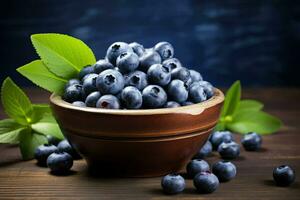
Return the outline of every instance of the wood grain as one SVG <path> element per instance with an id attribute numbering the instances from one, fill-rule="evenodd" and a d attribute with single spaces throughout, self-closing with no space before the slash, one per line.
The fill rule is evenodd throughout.
<path id="1" fill-rule="evenodd" d="M 187 187 L 184 193 L 174 196 L 167 196 L 162 193 L 160 187 L 160 178 L 147 178 L 125 179 L 91 177 L 86 170 L 86 165 L 84 161 L 75 161 L 72 174 L 67 176 L 54 176 L 49 173 L 47 168 L 43 168 L 36 166 L 35 161 L 21 161 L 19 150 L 16 146 L 10 145 L 0 145 L 0 199 L 296 199 L 300 200 L 300 184 L 299 177 L 296 178 L 296 182 L 290 187 L 286 188 L 276 187 L 272 180 L 272 171 L 275 166 L 282 164 L 290 164 L 296 171 L 297 176 L 300 171 L 300 125 L 299 121 L 300 113 L 300 89 L 280 89 L 272 88 L 270 89 L 251 89 L 244 91 L 244 97 L 258 99 L 262 101 L 266 104 L 266 110 L 282 119 L 285 125 L 280 132 L 271 136 L 263 136 L 263 149 L 259 152 L 246 152 L 242 149 L 241 157 L 233 162 L 237 165 L 238 171 L 237 177 L 230 182 L 221 184 L 220 188 L 215 193 L 207 195 L 197 194 L 192 185 L 192 180 L 187 180 Z M 35 89 L 27 92 L 34 102 L 47 102 L 48 94 Z M 216 153 L 207 159 L 209 163 L 213 163 L 220 159 Z M 1 107 L 0 118 L 4 117 L 3 110 Z M 236 140 L 240 141 L 240 136 L 236 135 Z"/>

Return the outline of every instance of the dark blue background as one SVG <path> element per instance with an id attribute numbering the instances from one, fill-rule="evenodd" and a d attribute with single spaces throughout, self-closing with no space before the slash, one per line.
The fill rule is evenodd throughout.
<path id="1" fill-rule="evenodd" d="M 84 40 L 93 50 L 98 60 L 104 56 L 107 48 L 113 41 L 124 41 L 128 42 L 135 41 L 142 43 L 146 47 L 151 47 L 157 42 L 163 40 L 171 42 L 175 48 L 175 54 L 185 66 L 199 70 L 206 79 L 219 86 L 227 86 L 237 79 L 241 79 L 243 84 L 249 86 L 300 86 L 299 76 L 300 38 L 300 1 L 274 0 L 175 0 L 148 0 L 83 1 L 75 0 L 34 0 L 28 1 L 11 0 L 1 1 L 0 10 L 0 53 L 1 57 L 0 64 L 0 81 L 9 75 L 21 85 L 30 85 L 30 82 L 14 71 L 16 68 L 37 58 L 30 42 L 29 36 L 34 33 L 47 32 L 56 32 L 69 34 Z"/>

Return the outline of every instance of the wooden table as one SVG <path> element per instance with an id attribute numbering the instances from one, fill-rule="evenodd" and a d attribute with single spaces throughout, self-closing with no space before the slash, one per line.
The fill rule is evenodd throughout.
<path id="1" fill-rule="evenodd" d="M 6 145 L 0 145 L 0 199 L 48 199 L 52 198 L 69 199 L 172 199 L 176 198 L 181 199 L 270 199 L 300 199 L 300 177 L 298 176 L 295 183 L 291 187 L 285 188 L 275 186 L 272 180 L 272 171 L 274 167 L 283 164 L 290 164 L 300 175 L 300 89 L 276 89 L 250 89 L 243 92 L 245 98 L 254 98 L 263 101 L 266 105 L 265 107 L 267 111 L 281 118 L 285 125 L 279 133 L 269 136 L 263 136 L 263 149 L 258 152 L 246 152 L 242 150 L 240 159 L 232 161 L 237 165 L 238 171 L 237 177 L 233 180 L 227 183 L 223 183 L 215 193 L 206 195 L 199 194 L 193 189 L 192 180 L 187 180 L 187 187 L 183 194 L 172 196 L 166 196 L 161 192 L 160 183 L 160 177 L 154 178 L 117 179 L 99 178 L 90 177 L 87 173 L 86 168 L 86 164 L 84 160 L 76 161 L 73 167 L 73 174 L 68 176 L 56 176 L 50 175 L 47 168 L 37 167 L 34 160 L 25 162 L 21 161 L 19 151 L 16 146 Z M 34 102 L 47 102 L 48 94 L 36 89 L 30 89 L 26 91 Z M 220 158 L 216 153 L 208 159 L 209 163 L 213 163 Z M 4 118 L 3 109 L 1 108 L 0 119 Z M 240 135 L 235 135 L 237 141 L 240 141 Z"/>

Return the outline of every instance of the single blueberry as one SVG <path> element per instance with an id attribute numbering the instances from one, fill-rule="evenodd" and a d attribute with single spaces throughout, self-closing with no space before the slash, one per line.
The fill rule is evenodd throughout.
<path id="1" fill-rule="evenodd" d="M 77 152 L 71 145 L 67 140 L 62 140 L 57 146 L 57 147 L 60 153 L 61 152 L 66 152 L 71 155 L 74 159 L 80 159 L 81 157 Z"/>
<path id="2" fill-rule="evenodd" d="M 38 163 L 38 165 L 42 166 L 46 166 L 46 162 L 49 155 L 55 152 L 58 152 L 58 148 L 54 145 L 50 144 L 44 144 L 39 146 L 35 149 L 34 156 Z"/>
<path id="3" fill-rule="evenodd" d="M 220 161 L 214 164 L 213 163 L 212 170 L 213 174 L 215 174 L 218 178 L 220 182 L 225 182 L 230 180 L 234 178 L 235 177 L 237 172 L 236 167 L 234 164 L 229 161 Z"/>
<path id="4" fill-rule="evenodd" d="M 172 45 L 168 42 L 160 42 L 155 45 L 154 50 L 158 52 L 162 59 L 163 60 L 165 60 L 173 57 L 174 55 L 174 49 Z"/>
<path id="5" fill-rule="evenodd" d="M 124 79 L 122 74 L 115 70 L 109 69 L 100 73 L 96 80 L 96 85 L 99 90 L 101 93 L 102 94 L 116 94 L 120 92 L 124 87 Z"/>
<path id="6" fill-rule="evenodd" d="M 144 47 L 140 44 L 136 42 L 133 42 L 128 45 L 133 49 L 133 52 L 139 56 L 139 57 L 143 55 L 145 51 Z"/>
<path id="7" fill-rule="evenodd" d="M 96 82 L 96 78 L 97 80 L 98 75 L 94 73 L 93 73 L 88 76 L 84 78 L 82 87 L 83 89 L 83 91 L 86 96 L 95 91 L 97 91 Z"/>
<path id="8" fill-rule="evenodd" d="M 178 103 L 174 101 L 168 101 L 164 107 L 167 108 L 172 108 L 179 107 L 182 106 Z"/>
<path id="9" fill-rule="evenodd" d="M 177 80 L 172 80 L 170 84 L 168 86 L 167 90 L 168 96 L 170 99 L 171 100 L 181 103 L 181 102 L 185 102 L 188 98 L 188 91 L 186 86 L 183 81 L 179 80 L 175 79 Z"/>
<path id="10" fill-rule="evenodd" d="M 127 86 L 122 90 L 121 95 L 122 102 L 124 103 L 125 107 L 125 108 L 132 109 L 137 109 L 141 107 L 142 105 L 142 95 L 140 91 L 136 88 L 132 86 Z"/>
<path id="11" fill-rule="evenodd" d="M 233 141 L 228 141 L 230 142 L 222 142 L 218 147 L 218 151 L 220 155 L 223 159 L 234 159 L 238 157 L 240 153 L 240 147 L 237 143 Z"/>
<path id="12" fill-rule="evenodd" d="M 78 76 L 79 80 L 83 80 L 81 79 L 88 74 L 94 73 L 94 68 L 91 66 L 87 66 L 83 68 L 82 68 L 79 73 Z"/>
<path id="13" fill-rule="evenodd" d="M 166 66 L 172 70 L 174 70 L 178 68 L 181 68 L 182 66 L 181 62 L 176 58 L 171 58 L 169 59 L 168 59 L 164 61 L 163 62 L 162 64 Z"/>
<path id="14" fill-rule="evenodd" d="M 75 101 L 71 104 L 78 107 L 86 107 L 85 103 L 82 101 Z"/>
<path id="15" fill-rule="evenodd" d="M 50 169 L 53 174 L 56 174 L 63 175 L 69 172 L 69 171 L 73 165 L 73 159 L 71 155 L 70 155 L 66 152 L 61 152 L 57 153 L 53 153 L 48 157 L 47 161 L 47 165 Z"/>
<path id="16" fill-rule="evenodd" d="M 55 146 L 62 140 L 58 138 L 51 135 L 47 135 L 46 137 L 49 145 L 55 145 Z"/>
<path id="17" fill-rule="evenodd" d="M 210 98 L 214 95 L 214 88 L 211 83 L 210 83 L 206 81 L 201 81 L 197 82 L 194 83 L 197 83 L 202 86 L 203 86 L 205 92 L 208 100 Z"/>
<path id="18" fill-rule="evenodd" d="M 194 177 L 193 181 L 194 185 L 196 188 L 198 192 L 203 193 L 211 193 L 215 191 L 219 186 L 219 181 L 217 177 L 213 174 L 209 172 L 200 172 Z"/>
<path id="19" fill-rule="evenodd" d="M 250 133 L 245 134 L 241 141 L 242 144 L 245 149 L 245 150 L 250 151 L 258 151 L 256 150 L 260 149 L 262 143 L 262 139 L 261 136 L 254 132 L 250 132 Z"/>
<path id="20" fill-rule="evenodd" d="M 188 101 L 184 101 L 186 102 L 182 102 L 181 105 L 184 106 L 193 105 L 195 103 Z"/>
<path id="21" fill-rule="evenodd" d="M 120 103 L 117 97 L 113 95 L 104 95 L 101 97 L 100 98 L 96 104 L 97 109 L 98 108 L 111 109 L 120 109 Z"/>
<path id="22" fill-rule="evenodd" d="M 172 80 L 177 79 L 182 80 L 180 81 L 187 82 L 190 78 L 191 80 L 190 72 L 187 68 L 183 67 L 179 68 L 177 68 L 173 69 L 171 75 L 172 73 Z"/>
<path id="23" fill-rule="evenodd" d="M 216 150 L 217 150 L 219 145 L 223 142 L 229 142 L 233 140 L 233 136 L 231 132 L 229 131 L 217 131 L 211 134 L 209 139 L 213 146 L 213 149 Z"/>
<path id="24" fill-rule="evenodd" d="M 171 80 L 171 72 L 170 68 L 167 67 L 160 64 L 154 64 L 148 69 L 147 73 L 149 82 L 152 84 L 161 85 L 159 86 L 164 86 L 168 84 Z"/>
<path id="25" fill-rule="evenodd" d="M 194 157 L 198 159 L 202 159 L 208 156 L 212 153 L 212 145 L 210 141 L 206 141 L 206 143 L 202 146 Z"/>
<path id="26" fill-rule="evenodd" d="M 183 177 L 178 174 L 169 174 L 165 176 L 164 176 L 161 181 L 161 185 L 163 190 L 166 194 L 177 194 L 182 192 L 185 188 L 185 181 Z"/>
<path id="27" fill-rule="evenodd" d="M 204 160 L 200 159 L 194 159 L 192 160 L 187 164 L 186 169 L 188 176 L 192 178 L 197 174 L 201 172 L 211 171 L 210 170 L 209 164 Z"/>
<path id="28" fill-rule="evenodd" d="M 148 84 L 147 76 L 144 72 L 140 71 L 135 71 L 131 73 L 130 73 L 125 76 L 125 86 L 133 86 L 139 89 L 139 90 L 143 90 Z"/>
<path id="29" fill-rule="evenodd" d="M 116 65 L 116 61 L 119 56 L 123 53 L 128 52 L 133 52 L 132 48 L 126 43 L 124 42 L 115 42 L 108 48 L 106 53 L 106 57 L 111 64 Z"/>
<path id="30" fill-rule="evenodd" d="M 148 85 L 148 86 L 144 88 L 142 92 L 143 100 L 143 105 L 147 108 L 160 108 L 164 106 L 167 101 L 167 95 L 163 88 L 157 85 Z"/>
<path id="31" fill-rule="evenodd" d="M 79 84 L 81 84 L 79 80 L 77 79 L 70 79 L 67 83 L 66 82 L 65 89 L 72 85 Z"/>
<path id="32" fill-rule="evenodd" d="M 82 85 L 77 84 L 73 84 L 75 85 L 72 85 L 66 88 L 63 96 L 63 99 L 68 102 L 71 103 L 75 101 L 78 101 L 82 100 L 84 95 L 83 94 Z"/>
<path id="33" fill-rule="evenodd" d="M 85 104 L 87 107 L 96 107 L 96 104 L 99 99 L 100 99 L 101 95 L 102 94 L 98 91 L 96 91 L 91 93 L 86 97 Z"/>
<path id="34" fill-rule="evenodd" d="M 189 97 L 191 101 L 195 103 L 199 103 L 205 101 L 207 98 L 207 94 L 205 92 L 205 88 L 196 82 L 194 83 L 192 83 L 189 88 Z"/>
<path id="35" fill-rule="evenodd" d="M 118 67 L 119 71 L 123 73 L 124 74 L 134 71 L 139 65 L 139 59 L 138 55 L 137 55 L 133 52 L 126 52 L 121 54 L 120 54 L 118 58 L 117 57 L 116 66 Z"/>
<path id="36" fill-rule="evenodd" d="M 190 71 L 190 75 L 192 79 L 192 83 L 193 82 L 203 81 L 203 79 L 202 75 L 198 72 L 194 70 L 188 70 Z"/>
<path id="37" fill-rule="evenodd" d="M 93 65 L 94 69 L 94 73 L 99 74 L 103 71 L 109 69 L 114 69 L 114 67 L 110 62 L 105 59 L 101 59 L 99 60 Z"/>
<path id="38" fill-rule="evenodd" d="M 139 58 L 140 64 L 138 68 L 140 70 L 146 72 L 148 71 L 149 67 L 155 64 L 161 64 L 161 58 L 159 54 L 155 51 L 151 49 L 152 50 L 146 50 L 143 55 Z"/>
<path id="39" fill-rule="evenodd" d="M 281 166 L 274 168 L 273 173 L 273 178 L 275 182 L 278 186 L 288 186 L 292 184 L 295 180 L 295 173 L 293 169 L 290 166 L 286 165 L 281 165 Z"/>

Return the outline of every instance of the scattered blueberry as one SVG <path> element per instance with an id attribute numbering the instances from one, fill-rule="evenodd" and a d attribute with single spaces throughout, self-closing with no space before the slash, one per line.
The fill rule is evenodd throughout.
<path id="1" fill-rule="evenodd" d="M 167 101 L 167 95 L 163 88 L 157 85 L 148 85 L 147 87 L 143 89 L 142 93 L 143 99 L 143 105 L 148 108 L 158 108 L 164 106 Z"/>
<path id="2" fill-rule="evenodd" d="M 164 107 L 167 108 L 171 108 L 180 107 L 180 104 L 174 101 L 168 101 Z"/>
<path id="3" fill-rule="evenodd" d="M 161 62 L 161 58 L 159 54 L 155 51 L 151 49 L 152 50 L 146 50 L 143 55 L 139 58 L 140 64 L 140 65 L 138 69 L 142 71 L 147 72 L 150 66 L 152 66 L 154 64 L 160 64 Z"/>
<path id="4" fill-rule="evenodd" d="M 111 64 L 116 65 L 116 61 L 119 56 L 123 53 L 128 52 L 133 52 L 132 48 L 126 43 L 124 42 L 114 42 L 107 50 L 106 57 Z"/>
<path id="5" fill-rule="evenodd" d="M 96 82 L 96 78 L 97 80 L 98 75 L 94 73 L 93 73 L 88 76 L 84 78 L 82 87 L 83 89 L 84 94 L 87 95 L 91 93 L 92 92 L 97 91 Z"/>
<path id="6" fill-rule="evenodd" d="M 109 69 L 113 69 L 114 67 L 111 63 L 104 59 L 101 59 L 99 60 L 93 65 L 94 69 L 94 73 L 99 74 L 103 71 Z"/>
<path id="7" fill-rule="evenodd" d="M 87 107 L 96 107 L 96 104 L 98 100 L 99 100 L 101 96 L 100 92 L 96 91 L 91 93 L 86 97 L 85 104 Z"/>
<path id="8" fill-rule="evenodd" d="M 211 134 L 209 139 L 213 146 L 213 149 L 216 150 L 217 150 L 219 145 L 223 142 L 229 142 L 233 140 L 233 136 L 231 132 L 227 131 L 217 131 Z"/>
<path id="9" fill-rule="evenodd" d="M 220 161 L 214 164 L 213 163 L 212 170 L 213 174 L 215 174 L 218 178 L 220 182 L 224 182 L 228 181 L 232 179 L 236 176 L 237 171 L 236 170 L 236 166 L 232 163 L 229 161 Z"/>
<path id="10" fill-rule="evenodd" d="M 34 156 L 37 161 L 38 161 L 38 165 L 42 166 L 46 166 L 46 162 L 49 155 L 55 152 L 58 152 L 58 148 L 54 145 L 51 144 L 47 145 L 49 144 L 46 144 L 38 146 L 35 150 Z"/>
<path id="11" fill-rule="evenodd" d="M 99 90 L 102 94 L 116 94 L 120 92 L 124 87 L 125 82 L 123 77 L 121 73 L 115 70 L 109 69 L 100 73 L 97 79 L 96 80 L 96 85 Z"/>
<path id="12" fill-rule="evenodd" d="M 143 55 L 145 51 L 144 47 L 140 44 L 136 42 L 133 42 L 128 45 L 133 49 L 133 52 L 139 56 L 139 57 Z"/>
<path id="13" fill-rule="evenodd" d="M 133 52 L 126 52 L 121 54 L 120 54 L 118 58 L 117 57 L 116 66 L 118 67 L 119 71 L 123 73 L 124 74 L 134 71 L 139 65 L 139 59 L 138 55 L 137 55 Z"/>
<path id="14" fill-rule="evenodd" d="M 113 95 L 105 95 L 101 97 L 100 98 L 96 104 L 97 109 L 98 108 L 111 109 L 120 109 L 120 103 L 117 97 Z"/>
<path id="15" fill-rule="evenodd" d="M 168 86 L 168 91 L 167 89 L 168 95 L 168 97 L 172 100 L 181 103 L 181 102 L 185 102 L 188 98 L 188 91 L 186 87 L 186 86 L 183 81 L 179 80 L 175 79 L 177 80 L 172 80 L 170 84 Z"/>
<path id="16" fill-rule="evenodd" d="M 51 135 L 47 135 L 46 137 L 49 145 L 55 145 L 56 146 L 61 140 L 58 138 Z"/>
<path id="17" fill-rule="evenodd" d="M 149 82 L 152 84 L 156 84 L 162 86 L 164 86 L 168 84 L 171 80 L 171 72 L 170 68 L 167 67 L 160 64 L 154 64 L 148 69 L 147 73 Z"/>
<path id="18" fill-rule="evenodd" d="M 204 160 L 200 159 L 194 159 L 192 160 L 187 164 L 186 169 L 188 176 L 192 178 L 197 174 L 201 172 L 211 171 L 210 170 L 209 164 Z"/>
<path id="19" fill-rule="evenodd" d="M 78 75 L 79 80 L 83 80 L 81 79 L 88 74 L 90 74 L 94 72 L 94 68 L 91 66 L 87 66 L 83 68 L 82 68 Z"/>
<path id="20" fill-rule="evenodd" d="M 183 177 L 177 174 L 168 174 L 162 178 L 161 184 L 163 191 L 167 194 L 177 194 L 182 192 L 185 188 L 185 181 Z"/>
<path id="21" fill-rule="evenodd" d="M 64 96 L 63 94 L 63 99 L 68 102 L 71 103 L 75 101 L 79 101 L 83 99 L 83 94 L 82 85 L 77 84 L 73 84 L 75 85 L 72 85 L 66 88 L 65 91 Z"/>
<path id="22" fill-rule="evenodd" d="M 127 86 L 122 90 L 121 95 L 122 102 L 123 102 L 126 108 L 131 109 L 137 109 L 141 107 L 142 105 L 142 101 L 143 101 L 141 92 L 136 88 L 132 86 Z"/>
<path id="23" fill-rule="evenodd" d="M 290 166 L 286 165 L 281 165 L 281 166 L 274 168 L 273 173 L 273 178 L 276 184 L 276 185 L 281 186 L 288 186 L 292 184 L 295 180 L 296 176 L 294 171 Z"/>
<path id="24" fill-rule="evenodd" d="M 238 157 L 240 153 L 240 146 L 236 143 L 234 141 L 230 141 L 228 142 L 223 142 L 219 145 L 218 150 L 218 151 L 220 155 L 223 159 L 234 159 Z"/>
<path id="25" fill-rule="evenodd" d="M 256 150 L 260 149 L 262 143 L 262 139 L 261 136 L 254 132 L 250 132 L 250 133 L 245 134 L 241 141 L 242 144 L 245 149 L 245 150 L 250 151 L 258 151 Z"/>
<path id="26" fill-rule="evenodd" d="M 72 104 L 72 105 L 80 107 L 86 107 L 85 103 L 82 101 L 74 101 Z"/>
<path id="27" fill-rule="evenodd" d="M 193 83 L 194 82 L 202 81 L 203 80 L 202 75 L 198 72 L 194 70 L 188 70 L 190 71 L 190 75 L 192 79 Z"/>
<path id="28" fill-rule="evenodd" d="M 79 154 L 76 151 L 70 144 L 67 140 L 62 140 L 57 146 L 57 147 L 60 153 L 61 152 L 66 152 L 71 155 L 74 159 L 78 159 L 81 158 Z"/>
<path id="29" fill-rule="evenodd" d="M 144 72 L 140 71 L 135 71 L 125 76 L 125 86 L 133 86 L 139 89 L 139 90 L 143 90 L 148 84 L 147 76 Z"/>
<path id="30" fill-rule="evenodd" d="M 210 141 L 208 141 L 201 147 L 203 148 L 200 148 L 196 155 L 194 157 L 198 159 L 202 159 L 206 157 L 212 153 L 212 145 Z"/>
<path id="31" fill-rule="evenodd" d="M 196 82 L 194 83 L 192 83 L 189 88 L 189 98 L 190 98 L 192 102 L 197 103 L 199 103 L 205 101 L 207 98 L 207 94 L 205 92 L 205 88 Z"/>
<path id="32" fill-rule="evenodd" d="M 174 55 L 174 49 L 172 45 L 170 43 L 166 42 L 160 42 L 155 45 L 154 50 L 158 52 L 161 57 L 162 60 L 165 60 L 173 57 Z"/>
<path id="33" fill-rule="evenodd" d="M 213 174 L 210 172 L 200 172 L 194 177 L 193 181 L 194 185 L 196 188 L 198 192 L 203 193 L 211 193 L 215 191 L 219 186 L 219 181 L 217 177 Z"/>
<path id="34" fill-rule="evenodd" d="M 50 169 L 53 174 L 57 174 L 62 175 L 66 174 L 71 168 L 73 164 L 73 159 L 71 155 L 66 152 L 60 152 L 58 153 L 53 153 L 48 157 L 47 161 L 47 165 Z"/>

